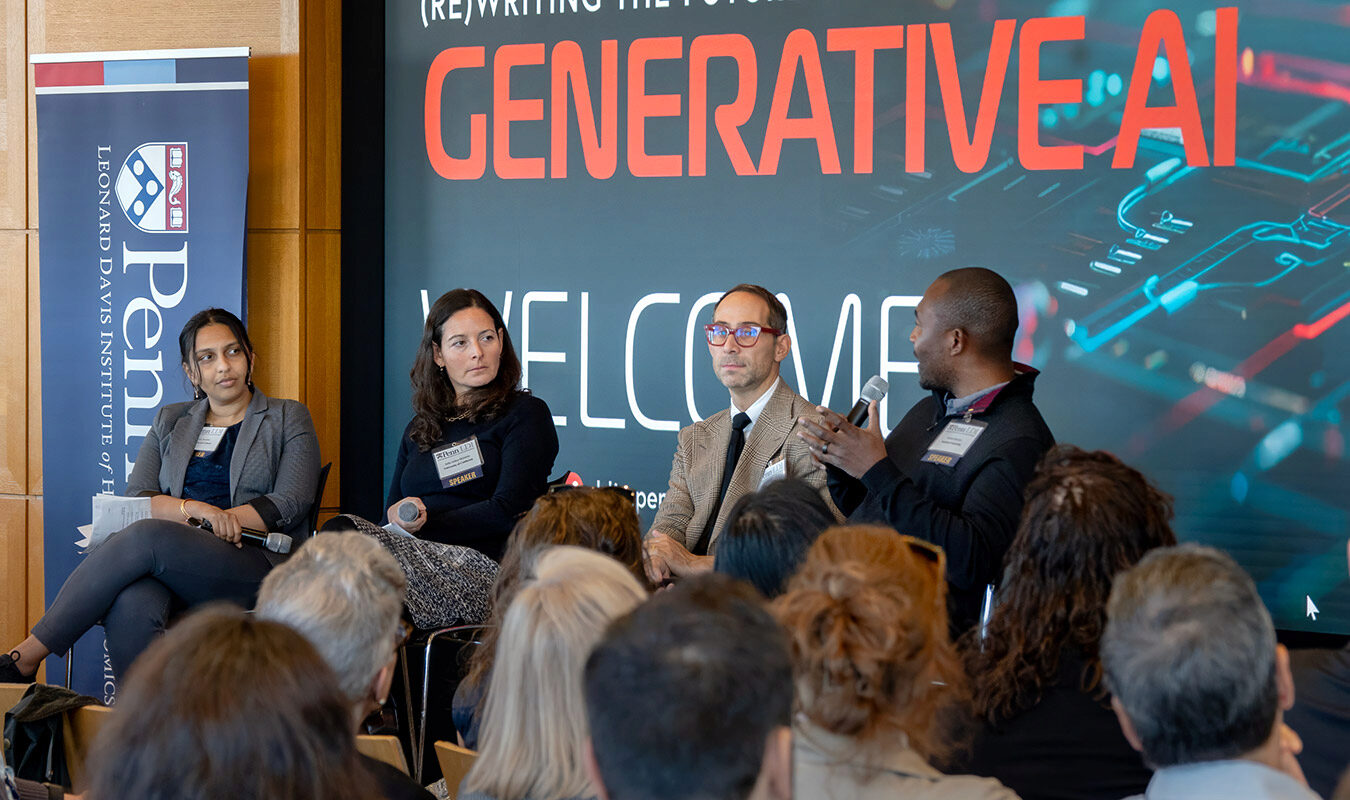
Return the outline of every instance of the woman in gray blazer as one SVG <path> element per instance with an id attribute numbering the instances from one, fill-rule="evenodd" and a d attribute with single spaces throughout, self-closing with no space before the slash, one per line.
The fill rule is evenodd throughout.
<path id="1" fill-rule="evenodd" d="M 227 600 L 249 607 L 265 574 L 282 556 L 240 542 L 243 528 L 304 535 L 319 473 L 318 441 L 308 410 L 300 402 L 267 398 L 251 381 L 254 352 L 242 322 L 231 312 L 213 308 L 198 313 L 187 322 L 179 338 L 183 369 L 194 387 L 195 400 L 162 407 L 144 441 L 128 481 L 127 495 L 150 497 L 151 516 L 110 536 L 79 564 L 28 638 L 0 658 L 0 681 L 28 682 L 48 654 L 64 654 L 84 632 L 103 620 L 112 665 L 120 676 L 161 631 L 172 614 L 208 601 Z"/>

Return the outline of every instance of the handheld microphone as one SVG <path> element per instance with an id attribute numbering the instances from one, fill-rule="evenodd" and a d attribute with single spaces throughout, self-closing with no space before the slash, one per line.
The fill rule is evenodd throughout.
<path id="1" fill-rule="evenodd" d="M 241 532 L 242 540 L 256 546 L 262 547 L 272 552 L 283 554 L 289 554 L 293 541 L 291 536 L 281 533 L 260 531 L 244 527 Z M 213 532 L 213 527 L 209 521 L 195 518 L 189 518 L 188 523 L 209 532 Z"/>
<path id="2" fill-rule="evenodd" d="M 869 379 L 861 391 L 860 396 L 848 414 L 846 419 L 851 425 L 858 426 L 866 419 L 870 403 L 884 398 L 889 388 L 888 382 L 878 374 Z"/>
<path id="3" fill-rule="evenodd" d="M 413 502 L 409 501 L 404 501 L 397 507 L 397 516 L 400 522 L 409 523 L 415 520 L 419 514 L 419 510 Z"/>

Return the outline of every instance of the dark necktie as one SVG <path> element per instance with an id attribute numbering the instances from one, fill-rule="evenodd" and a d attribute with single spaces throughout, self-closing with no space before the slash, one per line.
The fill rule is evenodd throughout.
<path id="1" fill-rule="evenodd" d="M 726 457 L 719 495 L 706 524 L 693 551 L 695 555 L 706 555 L 713 531 L 731 479 L 745 444 L 744 430 L 752 421 L 746 413 L 740 412 L 733 417 L 731 433 L 727 448 Z"/>

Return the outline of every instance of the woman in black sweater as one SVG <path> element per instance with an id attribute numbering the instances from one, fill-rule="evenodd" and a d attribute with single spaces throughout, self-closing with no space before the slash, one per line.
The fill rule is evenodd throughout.
<path id="1" fill-rule="evenodd" d="M 430 308 L 411 375 L 413 416 L 402 438 L 387 498 L 386 521 L 400 529 L 391 533 L 352 519 L 348 525 L 336 520 L 325 529 L 357 528 L 373 534 L 396 556 L 409 578 L 407 605 L 416 625 L 426 628 L 483 621 L 488 609 L 488 594 L 508 537 L 517 520 L 544 494 L 559 445 L 550 410 L 543 401 L 518 388 L 522 368 L 501 316 L 491 302 L 477 290 L 455 289 L 441 296 Z"/>
<path id="2" fill-rule="evenodd" d="M 500 562 L 511 527 L 544 492 L 559 446 L 549 407 L 526 390 L 516 389 L 521 377 L 521 366 L 502 318 L 490 301 L 476 290 L 456 289 L 442 295 L 430 309 L 411 376 L 415 415 L 403 434 L 387 499 L 387 518 L 421 539 L 471 547 Z M 417 508 L 416 518 L 404 522 L 398 508 L 406 502 Z"/>
<path id="3" fill-rule="evenodd" d="M 984 640 L 975 628 L 961 641 L 981 724 L 970 761 L 960 766 L 971 773 L 997 778 L 1025 800 L 1096 800 L 1142 794 L 1151 774 L 1121 732 L 1104 687 L 1098 650 L 1113 575 L 1135 564 L 1150 548 L 1173 545 L 1171 498 L 1151 485 L 1144 476 L 1104 451 L 1086 452 L 1069 445 L 1058 445 L 1044 456 L 1028 489 L 1019 528 L 1007 556 L 1004 581 Z"/>

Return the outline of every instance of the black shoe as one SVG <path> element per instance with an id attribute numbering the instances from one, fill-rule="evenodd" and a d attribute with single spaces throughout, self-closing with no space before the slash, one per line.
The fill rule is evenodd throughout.
<path id="1" fill-rule="evenodd" d="M 17 666 L 18 651 L 11 651 L 10 653 L 0 654 L 0 683 L 30 684 L 35 682 L 35 675 L 24 675 Z"/>

